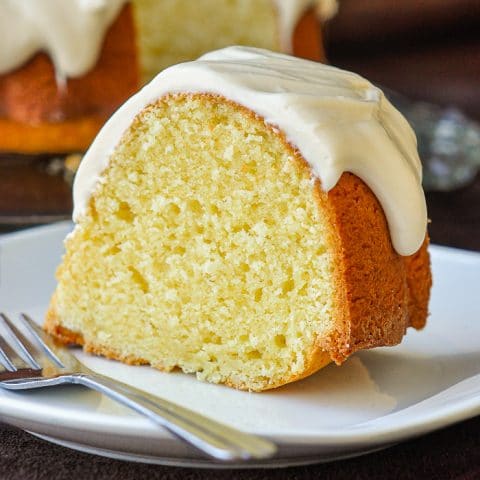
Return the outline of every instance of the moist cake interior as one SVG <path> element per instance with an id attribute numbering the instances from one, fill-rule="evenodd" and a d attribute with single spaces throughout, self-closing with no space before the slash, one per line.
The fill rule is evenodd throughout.
<path id="1" fill-rule="evenodd" d="M 114 152 L 101 184 L 91 199 L 87 211 L 67 245 L 67 257 L 58 273 L 59 283 L 55 298 L 56 311 L 64 327 L 73 332 L 79 332 L 89 350 L 135 363 L 148 363 L 165 371 L 178 367 L 203 379 L 255 390 L 273 387 L 305 372 L 314 350 L 316 336 L 328 337 L 334 330 L 334 267 L 330 228 L 316 203 L 315 191 L 319 186 L 302 159 L 273 128 L 244 108 L 218 97 L 203 95 L 172 95 L 160 100 L 137 117 Z M 317 367 L 330 361 L 326 353 Z"/>

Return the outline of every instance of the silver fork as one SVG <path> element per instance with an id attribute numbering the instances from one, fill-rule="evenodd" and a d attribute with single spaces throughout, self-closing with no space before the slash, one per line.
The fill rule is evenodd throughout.
<path id="1" fill-rule="evenodd" d="M 276 445 L 265 439 L 245 433 L 220 423 L 180 406 L 123 383 L 93 372 L 78 361 L 67 348 L 58 344 L 27 315 L 22 313 L 19 318 L 24 327 L 30 332 L 33 342 L 2 312 L 0 318 L 7 335 L 0 335 L 0 387 L 11 390 L 22 390 L 66 384 L 79 384 L 97 391 L 145 416 L 155 423 L 164 427 L 177 436 L 210 456 L 223 461 L 271 458 L 276 451 Z"/>

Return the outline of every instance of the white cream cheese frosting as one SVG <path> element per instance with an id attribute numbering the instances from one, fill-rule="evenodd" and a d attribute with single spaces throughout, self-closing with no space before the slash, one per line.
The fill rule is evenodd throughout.
<path id="1" fill-rule="evenodd" d="M 358 75 L 329 66 L 259 49 L 244 47 L 230 47 L 206 54 L 196 61 L 176 65 L 166 69 L 129 100 L 113 115 L 100 132 L 83 159 L 74 183 L 74 220 L 78 221 L 86 209 L 89 199 L 109 162 L 110 156 L 137 114 L 164 95 L 174 93 L 209 93 L 221 95 L 248 108 L 264 118 L 266 123 L 280 129 L 310 165 L 314 176 L 319 177 L 323 189 L 327 191 L 333 188 L 344 171 L 358 176 L 370 187 L 381 203 L 387 219 L 394 247 L 400 255 L 410 255 L 417 251 L 425 238 L 427 219 L 425 199 L 421 183 L 422 170 L 417 151 L 415 134 L 405 119 L 391 104 L 379 89 Z"/>
<path id="2" fill-rule="evenodd" d="M 78 77 L 88 72 L 97 62 L 106 31 L 118 15 L 126 0 L 0 0 L 0 74 L 9 72 L 21 66 L 40 50 L 48 53 L 55 66 L 57 77 L 62 80 L 68 77 Z"/>

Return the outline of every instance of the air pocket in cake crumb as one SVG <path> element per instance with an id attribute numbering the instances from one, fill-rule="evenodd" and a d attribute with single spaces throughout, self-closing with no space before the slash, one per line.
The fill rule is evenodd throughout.
<path id="1" fill-rule="evenodd" d="M 127 202 L 120 202 L 119 206 L 115 213 L 115 216 L 120 220 L 124 221 L 128 223 L 132 223 L 135 217 L 135 216 L 130 206 Z"/>
<path id="2" fill-rule="evenodd" d="M 129 265 L 128 270 L 130 271 L 132 280 L 133 280 L 138 287 L 144 292 L 142 293 L 148 293 L 149 291 L 149 284 L 147 280 L 145 278 L 135 267 Z"/>

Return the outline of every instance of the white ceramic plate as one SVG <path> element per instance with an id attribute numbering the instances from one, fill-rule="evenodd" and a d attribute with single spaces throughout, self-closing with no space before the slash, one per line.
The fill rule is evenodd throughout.
<path id="1" fill-rule="evenodd" d="M 197 381 L 193 376 L 179 373 L 162 373 L 147 367 L 131 367 L 115 362 L 78 353 L 80 360 L 94 370 L 158 395 L 242 429 L 274 439 L 280 446 L 277 457 L 260 465 L 277 466 L 325 461 L 363 454 L 480 414 L 480 254 L 434 246 L 431 250 L 434 275 L 434 286 L 428 325 L 423 332 L 410 331 L 401 346 L 361 352 L 350 359 L 341 367 L 331 365 L 305 380 L 262 394 L 247 393 Z M 147 420 L 86 389 L 74 386 L 26 393 L 0 392 L 0 420 L 17 426 L 49 440 L 80 450 L 116 458 L 171 465 L 218 466 Z M 62 253 L 62 240 L 71 227 L 67 222 L 0 237 L 0 310 L 12 313 L 26 311 L 41 321 L 50 295 L 55 285 L 54 271 Z"/>

